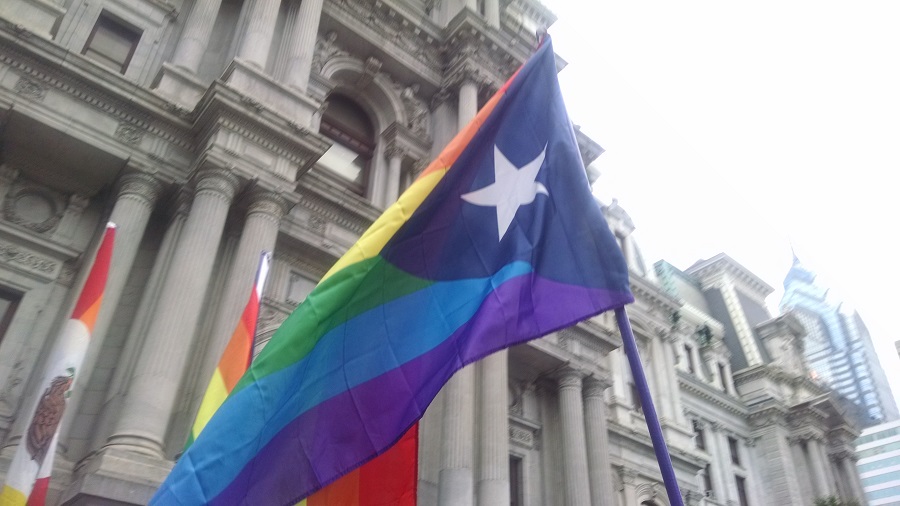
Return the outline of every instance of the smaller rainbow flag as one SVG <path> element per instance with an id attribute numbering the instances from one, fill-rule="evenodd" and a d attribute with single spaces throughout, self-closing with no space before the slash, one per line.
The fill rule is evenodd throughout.
<path id="1" fill-rule="evenodd" d="M 28 427 L 19 444 L 6 477 L 6 483 L 0 491 L 0 506 L 44 506 L 58 438 L 58 430 L 76 375 L 83 362 L 101 305 L 110 266 L 115 236 L 115 224 L 108 223 L 90 272 L 70 318 L 62 330 L 58 341 L 53 348 L 44 372 L 40 397 L 36 400 Z"/>
<path id="2" fill-rule="evenodd" d="M 223 353 L 204 396 L 201 405 L 185 446 L 185 450 L 191 445 L 234 388 L 238 381 L 248 369 L 253 357 L 253 350 L 262 293 L 271 263 L 271 252 L 262 252 L 253 289 L 235 329 Z"/>

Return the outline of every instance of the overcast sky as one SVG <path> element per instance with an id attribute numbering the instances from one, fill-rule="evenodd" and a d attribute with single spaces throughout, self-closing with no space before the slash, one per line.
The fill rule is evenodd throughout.
<path id="1" fill-rule="evenodd" d="M 560 18 L 550 30 L 557 54 L 570 63 L 559 75 L 572 120 L 607 150 L 594 164 L 602 171 L 594 191 L 607 202 L 615 197 L 636 223 L 636 236 L 649 264 L 663 257 L 683 270 L 699 259 L 725 252 L 777 289 L 767 302 L 775 309 L 783 293 L 782 281 L 791 264 L 791 244 L 802 261 L 859 311 L 869 328 L 896 397 L 900 402 L 900 364 L 893 343 L 900 338 L 894 314 L 900 311 L 900 245 L 896 189 L 900 154 L 900 2 L 725 1 L 626 1 L 542 0 Z"/>

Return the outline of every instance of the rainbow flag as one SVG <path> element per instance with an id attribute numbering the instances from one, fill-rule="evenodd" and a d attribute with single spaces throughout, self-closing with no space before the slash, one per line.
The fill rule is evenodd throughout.
<path id="1" fill-rule="evenodd" d="M 199 437 L 179 461 L 150 503 L 154 505 L 294 504 L 387 450 L 420 418 L 441 387 L 458 369 L 495 351 L 548 334 L 599 313 L 632 302 L 625 261 L 590 190 L 573 131 L 560 94 L 553 51 L 549 38 L 529 61 L 499 90 L 428 168 L 331 269 L 304 302 L 285 321 Z"/>
<path id="2" fill-rule="evenodd" d="M 115 225 L 111 223 L 107 226 L 90 272 L 70 318 L 62 330 L 58 341 L 53 347 L 43 374 L 42 393 L 36 403 L 28 427 L 17 448 L 6 477 L 6 481 L 0 494 L 0 506 L 39 506 L 44 504 L 52 468 L 58 436 L 59 423 L 63 415 L 71 389 L 84 358 L 102 301 L 114 245 Z"/>
<path id="3" fill-rule="evenodd" d="M 203 398 L 196 418 L 185 446 L 187 450 L 231 392 L 248 368 L 253 358 L 253 349 L 257 325 L 260 302 L 272 255 L 267 252 L 262 252 L 253 289 L 235 329 L 223 353 Z"/>

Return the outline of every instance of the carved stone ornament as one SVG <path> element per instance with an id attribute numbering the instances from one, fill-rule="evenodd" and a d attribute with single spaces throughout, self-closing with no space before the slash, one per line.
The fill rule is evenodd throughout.
<path id="1" fill-rule="evenodd" d="M 4 242 L 0 242 L 0 261 L 6 263 L 15 264 L 27 270 L 35 271 L 47 275 L 51 275 L 57 270 L 59 263 L 24 249 L 14 244 Z"/>
<path id="2" fill-rule="evenodd" d="M 46 95 L 48 88 L 39 82 L 31 80 L 23 76 L 14 84 L 14 91 L 18 94 L 37 101 L 43 101 Z"/>
<path id="3" fill-rule="evenodd" d="M 333 31 L 329 31 L 323 39 L 319 39 L 316 44 L 312 62 L 312 67 L 315 71 L 320 73 L 325 64 L 330 60 L 336 56 L 348 55 L 348 53 L 337 46 L 336 42 L 337 38 L 337 33 Z"/>
<path id="4" fill-rule="evenodd" d="M 115 138 L 126 144 L 134 146 L 139 144 L 143 138 L 145 131 L 138 127 L 128 123 L 120 123 L 117 128 L 114 134 Z"/>
<path id="5" fill-rule="evenodd" d="M 424 101 L 417 97 L 419 86 L 418 84 L 414 84 L 402 90 L 401 95 L 407 117 L 407 127 L 415 134 L 424 137 L 428 137 L 429 115 L 428 108 Z"/>
<path id="6" fill-rule="evenodd" d="M 532 448 L 534 445 L 534 432 L 519 427 L 509 426 L 509 436 L 510 442 L 515 443 L 528 448 Z"/>
<path id="7" fill-rule="evenodd" d="M 65 211 L 65 200 L 62 195 L 42 186 L 26 182 L 12 186 L 4 201 L 3 212 L 6 220 L 39 233 L 49 232 L 56 228 Z"/>

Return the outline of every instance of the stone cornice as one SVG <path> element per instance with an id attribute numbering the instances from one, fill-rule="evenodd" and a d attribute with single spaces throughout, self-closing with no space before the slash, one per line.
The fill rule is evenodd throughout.
<path id="1" fill-rule="evenodd" d="M 379 215 L 380 211 L 376 209 L 367 201 L 361 197 L 335 187 L 324 180 L 322 176 L 314 172 L 310 172 L 301 177 L 296 188 L 301 195 L 298 206 L 321 216 L 326 219 L 359 236 L 364 233 Z"/>
<path id="2" fill-rule="evenodd" d="M 620 445 L 642 453 L 652 456 L 654 451 L 652 442 L 646 428 L 639 430 L 624 426 L 611 418 L 608 422 L 611 444 L 616 438 Z M 670 455 L 673 460 L 673 464 L 679 462 L 698 468 L 703 468 L 707 462 L 698 455 L 675 446 L 669 446 Z"/>
<path id="3" fill-rule="evenodd" d="M 468 9 L 463 9 L 449 24 L 445 30 L 446 36 L 443 51 L 446 56 L 443 85 L 452 87 L 464 78 L 474 78 L 480 85 L 489 87 L 493 90 L 498 89 L 533 52 L 534 45 L 522 43 L 511 47 L 508 42 L 499 38 L 495 30 L 488 28 L 483 18 Z"/>
<path id="4" fill-rule="evenodd" d="M 698 262 L 684 271 L 686 273 L 701 280 L 704 287 L 706 286 L 706 279 L 722 273 L 728 274 L 743 286 L 747 287 L 757 298 L 763 299 L 775 290 L 763 280 L 741 265 L 724 253 L 720 253 L 712 258 Z"/>
<path id="5" fill-rule="evenodd" d="M 168 103 L 150 91 L 71 52 L 39 37 L 19 38 L 6 21 L 0 19 L 0 64 L 5 64 L 21 76 L 22 83 L 17 86 L 23 95 L 40 102 L 48 90 L 53 89 L 97 110 L 105 116 L 118 119 L 121 129 L 123 124 L 143 135 L 150 135 L 185 150 L 190 149 L 187 118 L 173 112 Z"/>
<path id="6" fill-rule="evenodd" d="M 293 178 L 284 177 L 290 180 L 309 169 L 314 163 L 328 148 L 330 144 L 317 134 L 303 127 L 293 124 L 249 98 L 238 93 L 216 81 L 208 90 L 197 106 L 194 130 L 199 142 L 206 142 L 218 129 L 223 128 L 236 133 L 299 166 Z"/>
<path id="7" fill-rule="evenodd" d="M 687 393 L 697 397 L 729 412 L 742 417 L 746 417 L 749 411 L 743 403 L 703 382 L 691 375 L 682 371 L 677 371 L 678 381 L 680 389 Z"/>
<path id="8" fill-rule="evenodd" d="M 666 293 L 658 286 L 639 276 L 630 276 L 630 288 L 637 302 L 645 302 L 651 307 L 659 310 L 668 315 L 681 308 L 682 302 Z"/>

